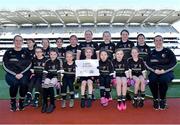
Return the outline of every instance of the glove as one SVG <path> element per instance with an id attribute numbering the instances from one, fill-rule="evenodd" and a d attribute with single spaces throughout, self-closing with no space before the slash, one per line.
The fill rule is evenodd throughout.
<path id="1" fill-rule="evenodd" d="M 54 84 L 54 87 L 58 89 L 60 89 L 61 86 L 59 82 L 58 82 Z"/>
<path id="2" fill-rule="evenodd" d="M 35 74 L 31 74 L 30 78 L 31 80 L 34 75 L 35 77 Z"/>
<path id="3" fill-rule="evenodd" d="M 117 84 L 116 78 L 113 78 L 111 81 L 112 84 L 115 88 Z"/>
<path id="4" fill-rule="evenodd" d="M 148 84 L 148 80 L 146 79 L 145 78 L 144 84 L 147 85 Z"/>
<path id="5" fill-rule="evenodd" d="M 132 79 L 128 79 L 127 84 L 128 87 L 133 86 L 135 85 L 135 81 Z"/>

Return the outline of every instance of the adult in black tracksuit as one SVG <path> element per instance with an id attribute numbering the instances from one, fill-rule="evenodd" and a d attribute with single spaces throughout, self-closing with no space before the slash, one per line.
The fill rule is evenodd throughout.
<path id="1" fill-rule="evenodd" d="M 32 103 L 32 104 L 34 107 L 38 107 L 39 101 L 39 96 L 42 91 L 41 90 L 42 77 L 45 63 L 46 59 L 47 60 L 43 55 L 43 49 L 40 47 L 36 47 L 35 50 L 35 56 L 32 61 L 32 66 L 30 70 L 31 71 L 30 84 L 28 84 L 28 90 L 26 96 L 25 102 L 24 105 L 27 106 Z M 35 89 L 34 99 L 32 101 L 32 94 L 34 87 Z"/>
<path id="2" fill-rule="evenodd" d="M 110 85 L 112 77 L 114 72 L 114 68 L 112 63 L 108 58 L 108 52 L 104 50 L 101 50 L 99 54 L 100 59 L 99 62 L 99 67 L 100 77 L 99 75 L 100 89 L 101 103 L 103 106 L 107 106 L 108 104 L 108 102 L 110 98 L 110 89 L 111 91 Z"/>
<path id="3" fill-rule="evenodd" d="M 6 81 L 9 86 L 9 92 L 11 99 L 11 103 L 10 101 L 11 106 L 10 108 L 12 112 L 17 110 L 16 102 L 16 98 L 19 88 L 19 96 L 20 94 L 19 103 L 19 110 L 23 110 L 24 108 L 23 101 L 24 103 L 24 97 L 25 97 L 28 80 L 28 73 L 27 73 L 31 66 L 31 62 L 30 57 L 27 51 L 23 49 L 22 48 L 23 40 L 22 36 L 18 35 L 16 35 L 13 40 L 14 46 L 16 46 L 12 49 L 8 49 L 5 53 L 3 57 L 3 66 L 6 72 L 7 72 L 5 77 Z"/>
<path id="4" fill-rule="evenodd" d="M 67 89 L 69 88 L 70 99 L 69 103 L 69 107 L 71 107 L 71 109 L 74 105 L 74 90 L 75 74 L 75 70 L 76 66 L 75 68 L 74 56 L 73 52 L 69 51 L 67 51 L 65 57 L 66 55 L 66 60 L 63 64 L 63 68 L 64 70 L 63 75 L 64 73 L 62 80 L 61 92 L 62 98 L 63 99 L 61 105 L 62 108 L 65 108 L 66 106 L 66 105 Z"/>
<path id="5" fill-rule="evenodd" d="M 163 47 L 163 40 L 162 36 L 158 35 L 154 38 L 155 49 L 150 53 L 150 54 L 146 64 L 147 68 L 150 70 L 149 79 L 149 86 L 153 96 L 154 102 L 153 106 L 156 110 L 158 109 L 162 109 L 162 110 L 166 109 L 166 95 L 168 88 L 168 83 L 170 83 L 174 77 L 173 72 L 172 70 L 175 68 L 176 64 L 176 58 L 174 54 L 170 49 L 166 48 Z"/>
<path id="6" fill-rule="evenodd" d="M 43 95 L 42 93 L 43 99 L 43 103 L 41 112 L 44 113 L 46 112 L 49 113 L 53 112 L 55 108 L 54 90 L 54 86 L 58 84 L 60 84 L 61 80 L 62 61 L 58 59 L 57 60 L 58 52 L 57 53 L 56 49 L 51 49 L 50 52 L 50 59 L 45 62 L 45 65 L 43 73 L 42 83 Z M 48 95 L 50 98 L 50 104 L 48 107 Z"/>

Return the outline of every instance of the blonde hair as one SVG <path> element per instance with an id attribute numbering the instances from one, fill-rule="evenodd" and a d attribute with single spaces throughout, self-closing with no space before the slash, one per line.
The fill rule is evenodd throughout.
<path id="1" fill-rule="evenodd" d="M 134 46 L 133 48 L 132 46 L 131 52 L 132 54 L 132 50 L 137 50 L 138 54 L 139 53 L 139 49 L 138 48 Z"/>
<path id="2" fill-rule="evenodd" d="M 120 51 L 122 51 L 124 55 L 124 51 L 120 48 L 115 50 L 115 54 Z"/>
<path id="3" fill-rule="evenodd" d="M 67 54 L 68 54 L 72 55 L 73 59 L 75 55 L 74 54 L 72 51 L 67 51 L 65 54 L 65 58 Z"/>
<path id="4" fill-rule="evenodd" d="M 88 51 L 86 50 L 91 50 L 92 54 L 94 53 L 93 48 L 91 47 L 86 47 L 85 50 L 86 53 Z"/>

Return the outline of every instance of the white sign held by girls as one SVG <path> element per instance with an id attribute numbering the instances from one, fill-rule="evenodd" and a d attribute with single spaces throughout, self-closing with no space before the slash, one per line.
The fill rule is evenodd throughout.
<path id="1" fill-rule="evenodd" d="M 99 70 L 98 68 L 99 64 L 99 60 L 95 59 L 89 59 L 89 60 L 87 59 L 85 60 L 77 60 L 75 61 L 76 65 L 76 77 L 81 76 L 81 77 L 86 76 L 84 77 L 89 76 L 99 76 Z"/>

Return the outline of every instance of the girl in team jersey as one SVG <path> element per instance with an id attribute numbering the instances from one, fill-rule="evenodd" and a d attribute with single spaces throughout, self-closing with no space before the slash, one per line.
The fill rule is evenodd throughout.
<path id="1" fill-rule="evenodd" d="M 101 50 L 99 54 L 99 59 L 100 57 L 99 64 L 99 68 L 100 74 L 99 78 L 100 86 L 100 94 L 101 98 L 100 101 L 103 106 L 107 106 L 110 98 L 110 93 L 111 89 L 110 86 L 111 80 L 113 76 L 114 70 L 113 64 L 112 64 L 111 60 L 108 59 L 108 52 L 105 50 Z"/>
<path id="2" fill-rule="evenodd" d="M 124 53 L 122 49 L 117 49 L 115 53 L 115 59 L 113 60 L 114 70 L 115 68 L 116 84 L 117 97 L 118 95 L 117 99 L 118 105 L 117 103 L 117 108 L 119 111 L 124 110 L 126 110 L 126 101 L 125 103 L 126 99 L 127 85 L 127 78 L 129 77 L 128 68 L 127 62 L 124 58 L 123 60 Z"/>
<path id="3" fill-rule="evenodd" d="M 28 85 L 28 91 L 26 95 L 25 104 L 23 105 L 27 106 L 32 103 L 32 104 L 34 107 L 38 107 L 39 101 L 39 96 L 41 92 L 41 88 L 42 78 L 43 71 L 46 59 L 43 55 L 43 49 L 40 47 L 36 47 L 35 50 L 35 56 L 32 61 L 32 66 L 30 70 L 31 71 L 30 82 Z M 32 99 L 32 92 L 35 87 L 35 90 L 34 99 Z"/>
<path id="4" fill-rule="evenodd" d="M 143 59 L 139 57 L 139 51 L 137 47 L 133 47 L 131 51 L 131 55 L 133 56 L 128 59 L 129 73 L 129 78 L 134 80 L 135 84 L 134 82 L 134 92 L 133 105 L 136 109 L 139 105 L 139 107 L 143 107 L 144 103 L 145 93 L 145 89 L 146 83 L 145 85 L 146 81 L 145 83 L 146 75 L 146 70 Z M 138 90 L 140 90 L 139 96 L 140 96 L 138 99 Z"/>
<path id="5" fill-rule="evenodd" d="M 94 77 L 88 76 L 90 77 L 80 77 L 81 85 L 81 108 L 84 108 L 86 105 L 88 108 L 91 107 L 92 103 L 92 97 L 93 89 L 93 85 Z M 93 55 L 93 49 L 90 47 L 86 47 L 85 52 L 85 56 L 86 58 L 84 59 L 88 60 L 91 60 Z M 86 87 L 87 85 L 88 89 L 88 96 L 85 95 Z"/>
<path id="6" fill-rule="evenodd" d="M 138 34 L 137 39 L 137 46 L 136 46 L 139 50 L 139 57 L 143 58 L 144 61 L 146 61 L 148 56 L 149 55 L 151 51 L 149 46 L 147 45 L 145 41 L 145 37 L 144 34 Z"/>
<path id="7" fill-rule="evenodd" d="M 57 59 L 58 53 L 56 49 L 51 49 L 50 52 L 50 59 L 47 60 L 44 67 L 43 74 L 42 86 L 43 92 L 42 97 L 43 95 L 43 103 L 41 112 L 44 113 L 46 112 L 49 113 L 53 112 L 55 108 L 55 104 L 54 91 L 54 87 L 56 84 L 60 84 L 61 80 L 61 73 L 63 69 L 62 68 L 62 61 Z M 50 97 L 50 103 L 48 106 L 48 97 Z"/>
<path id="8" fill-rule="evenodd" d="M 104 31 L 103 34 L 103 38 L 104 42 L 102 42 L 99 46 L 99 50 L 107 49 L 105 50 L 107 50 L 109 55 L 109 59 L 113 60 L 111 59 L 113 59 L 113 54 L 115 51 L 115 45 L 112 41 L 111 43 L 111 33 L 108 31 Z"/>
<path id="9" fill-rule="evenodd" d="M 69 92 L 70 96 L 69 107 L 72 107 L 70 108 L 74 107 L 74 90 L 75 74 L 75 69 L 74 54 L 72 51 L 67 51 L 65 54 L 65 60 L 67 60 L 63 63 L 63 67 L 64 71 L 63 74 L 64 74 L 62 79 L 62 83 L 61 90 L 62 100 L 61 107 L 64 108 L 66 107 L 66 102 L 67 90 L 69 86 Z"/>

